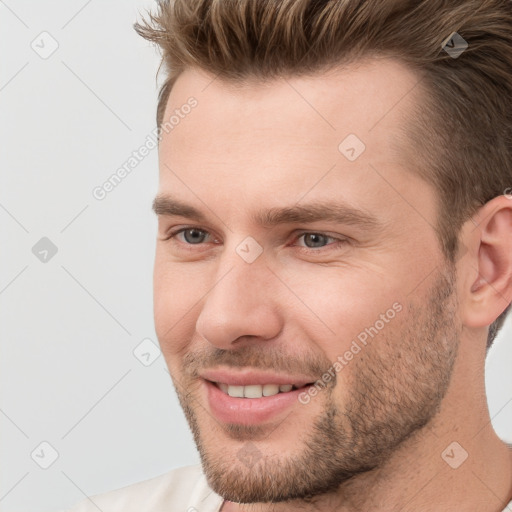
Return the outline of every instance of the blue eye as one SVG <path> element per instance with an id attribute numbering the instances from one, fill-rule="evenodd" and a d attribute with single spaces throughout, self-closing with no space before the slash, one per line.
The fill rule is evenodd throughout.
<path id="1" fill-rule="evenodd" d="M 203 230 L 195 228 L 185 228 L 176 232 L 171 236 L 176 236 L 182 233 L 184 241 L 188 244 L 194 245 L 199 244 L 204 242 L 204 238 L 208 233 Z"/>
<path id="2" fill-rule="evenodd" d="M 339 249 L 343 245 L 348 243 L 348 239 L 341 237 L 339 238 L 316 232 L 302 232 L 294 238 L 295 244 L 299 239 L 304 239 L 304 244 L 296 245 L 292 243 L 291 247 L 298 247 L 301 252 L 308 253 L 321 253 L 323 248 L 327 251 L 333 249 Z M 181 245 L 184 250 L 194 250 L 193 245 L 199 246 L 207 241 L 207 238 L 212 235 L 206 230 L 200 229 L 196 227 L 185 227 L 169 233 L 164 241 L 170 240 Z"/>
<path id="3" fill-rule="evenodd" d="M 328 240 L 335 240 L 334 238 L 320 233 L 316 233 L 310 232 L 312 233 L 304 233 L 299 236 L 297 240 L 304 237 L 304 242 L 307 248 L 315 248 L 322 247 L 326 245 Z M 312 245 L 308 245 L 309 241 Z"/>

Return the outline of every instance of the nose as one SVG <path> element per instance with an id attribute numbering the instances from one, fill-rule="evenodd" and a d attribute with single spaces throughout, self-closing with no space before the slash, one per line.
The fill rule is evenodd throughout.
<path id="1" fill-rule="evenodd" d="M 279 290 L 277 289 L 279 282 L 265 264 L 262 257 L 252 263 L 247 263 L 235 253 L 219 265 L 214 285 L 204 299 L 203 307 L 197 319 L 196 328 L 199 335 L 218 348 L 225 349 L 239 347 L 240 339 L 248 337 L 268 340 L 277 337 L 283 326 L 278 303 Z"/>

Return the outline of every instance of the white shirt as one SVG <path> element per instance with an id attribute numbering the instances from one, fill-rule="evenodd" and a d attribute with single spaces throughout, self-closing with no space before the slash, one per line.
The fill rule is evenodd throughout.
<path id="1" fill-rule="evenodd" d="M 157 477 L 130 485 L 126 487 L 88 498 L 66 512 L 114 512 L 219 512 L 223 502 L 223 498 L 210 489 L 203 472 L 201 464 L 177 468 Z"/>
<path id="2" fill-rule="evenodd" d="M 223 498 L 210 489 L 203 472 L 200 464 L 175 469 L 160 476 L 113 491 L 85 499 L 76 506 L 65 512 L 98 512 L 98 509 L 105 512 L 219 512 L 223 503 Z M 512 512 L 512 500 L 503 511 L 504 512 Z"/>

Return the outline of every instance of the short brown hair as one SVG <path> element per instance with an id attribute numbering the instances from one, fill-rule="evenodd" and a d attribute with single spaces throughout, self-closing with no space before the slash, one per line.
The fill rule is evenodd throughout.
<path id="1" fill-rule="evenodd" d="M 157 126 L 161 127 L 168 98 L 174 82 L 185 68 L 199 68 L 225 80 L 242 81 L 296 75 L 310 75 L 365 56 L 390 56 L 404 63 L 417 73 L 425 98 L 402 129 L 409 143 L 408 157 L 416 164 L 412 170 L 438 190 L 439 214 L 436 229 L 444 255 L 452 264 L 460 250 L 458 235 L 462 226 L 480 207 L 512 186 L 512 0 L 169 0 L 159 0 L 157 12 L 133 26 L 138 34 L 161 47 L 167 77 L 160 90 L 157 111 Z M 455 32 L 469 45 L 459 57 L 443 49 L 443 45 Z M 510 304 L 490 327 L 487 344 L 490 347 L 510 308 Z"/>

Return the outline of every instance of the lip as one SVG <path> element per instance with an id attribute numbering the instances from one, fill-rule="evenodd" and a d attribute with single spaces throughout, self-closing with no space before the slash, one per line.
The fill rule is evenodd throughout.
<path id="1" fill-rule="evenodd" d="M 248 370 L 241 372 L 236 372 L 224 370 L 205 370 L 199 376 L 208 381 L 224 383 L 230 385 L 240 385 L 244 386 L 254 384 L 262 385 L 267 384 L 278 384 L 276 385 L 292 384 L 299 388 L 307 384 L 315 382 L 318 379 L 299 376 L 287 375 L 261 371 Z"/>
<path id="2" fill-rule="evenodd" d="M 222 422 L 248 425 L 262 423 L 267 421 L 285 411 L 298 402 L 299 395 L 305 391 L 308 387 L 274 395 L 258 398 L 244 398 L 232 397 L 226 394 L 215 384 L 208 380 L 202 379 L 201 381 L 204 386 L 209 407 L 214 416 Z"/>

